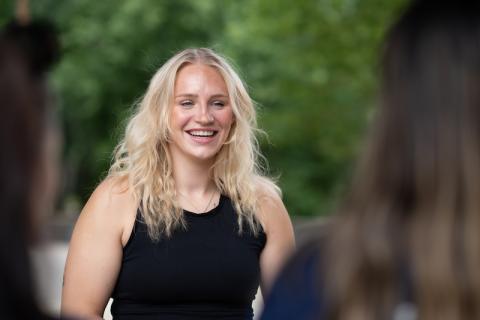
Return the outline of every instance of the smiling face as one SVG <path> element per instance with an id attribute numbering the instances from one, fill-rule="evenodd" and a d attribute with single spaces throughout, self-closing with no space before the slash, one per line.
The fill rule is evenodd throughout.
<path id="1" fill-rule="evenodd" d="M 172 157 L 176 162 L 181 158 L 197 161 L 205 161 L 212 162 L 228 137 L 234 118 L 227 87 L 221 75 L 215 68 L 202 64 L 188 64 L 179 70 L 175 81 L 173 105 L 170 118 L 171 140 L 169 147 Z"/>

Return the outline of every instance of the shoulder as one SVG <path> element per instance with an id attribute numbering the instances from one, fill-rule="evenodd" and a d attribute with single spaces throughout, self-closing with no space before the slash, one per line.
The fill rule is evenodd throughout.
<path id="1" fill-rule="evenodd" d="M 112 177 L 114 178 L 108 178 L 103 181 L 97 186 L 87 202 L 80 216 L 89 216 L 100 219 L 118 218 L 129 211 L 136 207 L 136 202 L 132 192 L 128 186 L 128 182 L 123 179 Z"/>
<path id="2" fill-rule="evenodd" d="M 133 225 L 135 218 L 138 204 L 128 183 L 125 179 L 113 177 L 109 177 L 101 182 L 95 189 L 82 211 L 77 223 L 81 225 L 86 225 L 89 227 L 104 227 L 108 226 L 110 230 L 120 235 L 122 239 L 122 244 L 125 237 L 124 233 L 129 231 Z"/>
<path id="3" fill-rule="evenodd" d="M 127 180 L 122 178 L 113 177 L 109 177 L 104 180 L 96 187 L 89 200 L 88 203 L 95 205 L 106 206 L 112 205 L 114 203 L 119 200 L 128 201 L 133 195 L 129 187 Z"/>
<path id="4" fill-rule="evenodd" d="M 266 178 L 260 177 L 256 180 L 255 190 L 258 201 L 258 217 L 266 233 L 268 234 L 270 230 L 280 227 L 285 227 L 291 225 L 290 219 L 287 211 L 281 197 L 281 191 L 275 184 Z"/>
<path id="5" fill-rule="evenodd" d="M 275 282 L 269 295 L 266 299 L 265 307 L 262 319 L 313 319 L 318 317 L 325 311 L 323 294 L 322 293 L 322 251 L 319 242 L 310 242 L 299 249 L 295 253 L 288 261 Z"/>

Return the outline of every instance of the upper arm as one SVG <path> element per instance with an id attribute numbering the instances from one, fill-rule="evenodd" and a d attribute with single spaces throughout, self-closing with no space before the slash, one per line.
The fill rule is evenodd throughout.
<path id="1" fill-rule="evenodd" d="M 286 209 L 281 199 L 276 193 L 271 192 L 263 194 L 260 209 L 261 214 L 260 216 L 263 227 L 267 237 L 267 241 L 264 249 L 261 254 L 260 261 L 262 279 L 261 284 L 263 295 L 267 294 L 277 274 L 286 260 L 291 254 L 295 246 L 293 227 Z"/>
<path id="2" fill-rule="evenodd" d="M 83 316 L 103 316 L 103 312 L 113 289 L 121 266 L 124 233 L 131 229 L 135 218 L 136 204 L 128 191 L 119 192 L 112 181 L 108 180 L 100 184 L 90 198 L 81 213 L 73 231 L 64 273 L 64 284 L 62 292 L 62 313 Z"/>

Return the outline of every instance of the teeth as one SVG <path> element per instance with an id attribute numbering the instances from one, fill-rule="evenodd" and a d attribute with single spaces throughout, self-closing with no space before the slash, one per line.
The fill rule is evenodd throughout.
<path id="1" fill-rule="evenodd" d="M 215 132 L 213 131 L 202 131 L 198 130 L 200 131 L 190 131 L 189 133 L 194 136 L 207 137 L 213 136 Z"/>

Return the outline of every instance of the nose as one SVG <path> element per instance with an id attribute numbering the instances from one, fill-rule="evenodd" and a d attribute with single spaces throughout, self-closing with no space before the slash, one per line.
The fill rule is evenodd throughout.
<path id="1" fill-rule="evenodd" d="M 207 104 L 201 104 L 197 110 L 196 117 L 196 121 L 201 124 L 209 124 L 213 122 L 213 114 L 212 116 L 211 111 L 209 108 Z"/>

